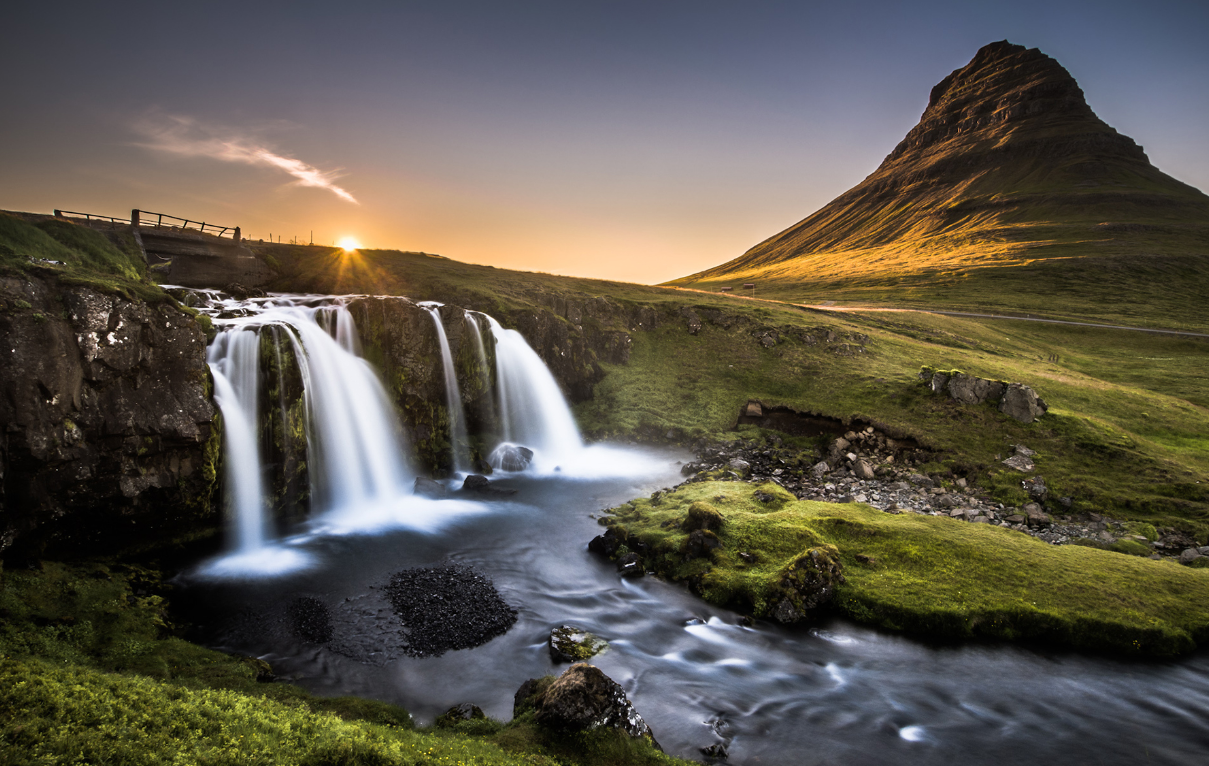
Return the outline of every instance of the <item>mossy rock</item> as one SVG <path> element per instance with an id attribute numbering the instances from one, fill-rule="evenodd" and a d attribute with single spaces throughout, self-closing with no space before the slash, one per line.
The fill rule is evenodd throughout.
<path id="1" fill-rule="evenodd" d="M 710 503 L 702 501 L 692 503 L 684 520 L 681 524 L 681 528 L 687 532 L 698 530 L 720 530 L 725 522 L 723 515 Z"/>
<path id="2" fill-rule="evenodd" d="M 1147 546 L 1134 540 L 1121 539 L 1110 545 L 1108 549 L 1120 553 L 1137 556 L 1149 557 L 1153 551 Z"/>
<path id="3" fill-rule="evenodd" d="M 570 625 L 562 625 L 552 630 L 549 639 L 549 648 L 552 659 L 556 662 L 568 662 L 572 663 L 586 660 L 604 651 L 609 646 L 607 641 L 589 632 Z"/>

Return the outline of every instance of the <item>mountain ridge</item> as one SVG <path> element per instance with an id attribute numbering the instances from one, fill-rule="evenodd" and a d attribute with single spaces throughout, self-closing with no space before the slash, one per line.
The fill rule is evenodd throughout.
<path id="1" fill-rule="evenodd" d="M 1091 258 L 1159 259 L 1148 266 L 1162 266 L 1167 259 L 1209 253 L 1209 196 L 1153 167 L 1142 147 L 1095 116 L 1075 78 L 1058 62 L 1038 50 L 1002 41 L 983 46 L 969 63 L 944 77 L 931 91 L 928 105 L 919 121 L 869 176 L 800 222 L 764 240 L 733 261 L 664 284 L 714 289 L 731 280 L 760 281 L 780 297 L 804 298 L 811 290 L 834 293 L 834 288 L 897 284 L 926 289 L 924 276 L 939 284 L 969 277 L 972 269 L 1036 266 L 1043 261 Z"/>

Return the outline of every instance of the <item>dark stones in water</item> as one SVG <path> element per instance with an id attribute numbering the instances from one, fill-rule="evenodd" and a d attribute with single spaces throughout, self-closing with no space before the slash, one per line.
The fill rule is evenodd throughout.
<path id="1" fill-rule="evenodd" d="M 517 490 L 513 489 L 500 488 L 493 485 L 491 481 L 484 476 L 475 474 L 472 474 L 467 476 L 463 483 L 462 490 L 481 494 L 501 497 L 516 494 Z"/>
<path id="2" fill-rule="evenodd" d="M 519 445 L 506 444 L 498 447 L 493 457 L 498 464 L 498 469 L 506 471 L 521 471 L 529 466 L 534 455 L 532 449 Z"/>
<path id="3" fill-rule="evenodd" d="M 585 660 L 607 648 L 607 641 L 589 632 L 570 625 L 562 625 L 554 628 L 551 632 L 548 643 L 551 656 L 555 663 L 564 662 L 572 663 Z"/>
<path id="4" fill-rule="evenodd" d="M 330 610 L 323 602 L 316 598 L 308 596 L 302 596 L 293 600 L 287 607 L 287 614 L 292 632 L 299 638 L 309 643 L 324 644 L 331 640 L 333 632 Z"/>
<path id="5" fill-rule="evenodd" d="M 502 599 L 491 580 L 469 567 L 457 563 L 428 568 L 414 568 L 401 571 L 392 576 L 386 590 L 394 610 L 403 623 L 406 636 L 405 654 L 415 657 L 439 656 L 447 651 L 479 646 L 504 633 L 516 622 L 517 612 Z"/>

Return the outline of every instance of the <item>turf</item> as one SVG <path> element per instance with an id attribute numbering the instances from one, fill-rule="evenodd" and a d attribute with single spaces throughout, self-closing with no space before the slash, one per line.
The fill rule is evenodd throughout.
<path id="1" fill-rule="evenodd" d="M 640 541 L 651 549 L 643 556 L 648 567 L 673 580 L 690 581 L 706 600 L 765 618 L 776 608 L 778 580 L 788 563 L 811 548 L 832 545 L 838 549 L 845 579 L 837 588 L 833 606 L 839 613 L 865 624 L 937 640 L 984 638 L 1036 641 L 1085 650 L 1156 656 L 1184 654 L 1209 641 L 1209 571 L 1083 546 L 1053 546 L 1011 529 L 922 515 L 885 513 L 864 505 L 798 501 L 771 482 L 759 487 L 739 482 L 701 482 L 613 509 L 607 520 L 627 533 L 630 548 Z M 725 519 L 717 535 L 722 544 L 702 558 L 685 555 L 688 534 L 680 527 L 694 503 L 705 503 Z M 757 500 L 757 490 L 773 499 Z"/>

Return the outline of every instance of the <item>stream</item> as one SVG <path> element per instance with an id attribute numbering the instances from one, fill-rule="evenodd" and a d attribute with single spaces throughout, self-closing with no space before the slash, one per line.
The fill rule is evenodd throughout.
<path id="1" fill-rule="evenodd" d="M 546 642 L 551 629 L 567 622 L 608 639 L 609 649 L 591 661 L 624 688 L 667 753 L 701 761 L 700 748 L 724 742 L 732 764 L 1036 764 L 1197 763 L 1209 758 L 1209 657 L 1204 653 L 1173 662 L 1126 661 L 1002 645 L 931 646 L 836 619 L 808 627 L 786 627 L 766 622 L 743 628 L 740 615 L 705 604 L 681 586 L 653 578 L 621 579 L 613 564 L 587 552 L 586 543 L 602 529 L 592 517 L 599 510 L 678 482 L 683 450 L 595 446 L 586 448 L 581 463 L 591 470 L 513 476 L 498 483 L 519 491 L 506 501 L 412 501 L 451 514 L 421 514 L 421 527 L 370 514 L 359 521 L 320 519 L 282 545 L 310 562 L 309 568 L 269 577 L 187 578 L 185 592 L 199 614 L 201 640 L 220 649 L 263 657 L 278 673 L 321 695 L 356 695 L 398 703 L 424 724 L 457 703 L 472 702 L 496 719 L 510 720 L 514 693 L 524 680 L 565 670 L 551 661 Z M 400 627 L 380 591 L 395 571 L 449 561 L 469 565 L 489 576 L 520 618 L 507 633 L 481 646 L 427 658 L 413 658 L 388 650 Z M 290 631 L 285 605 L 300 596 L 318 599 L 331 609 L 334 637 L 324 645 L 303 642 Z"/>

